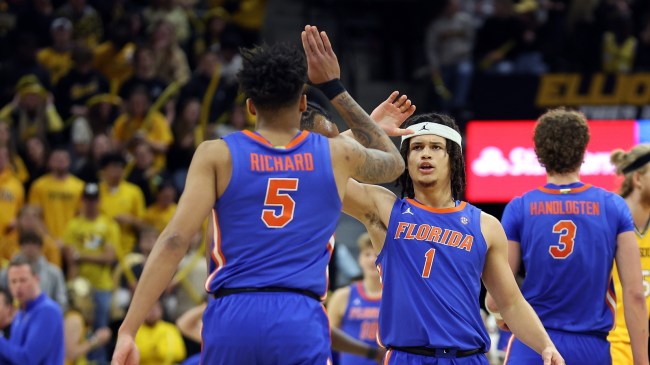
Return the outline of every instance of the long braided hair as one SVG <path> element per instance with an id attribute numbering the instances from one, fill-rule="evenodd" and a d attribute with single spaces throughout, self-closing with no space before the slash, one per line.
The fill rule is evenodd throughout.
<path id="1" fill-rule="evenodd" d="M 449 163 L 451 171 L 450 178 L 451 192 L 453 200 L 459 200 L 463 197 L 466 184 L 465 162 L 462 153 L 461 147 L 451 140 L 446 139 L 446 151 L 449 156 Z M 401 125 L 402 129 L 412 125 L 425 122 L 441 124 L 449 127 L 460 133 L 458 126 L 452 118 L 443 114 L 430 113 L 426 114 L 415 115 L 409 118 Z M 401 187 L 401 197 L 414 198 L 415 194 L 412 180 L 410 176 L 407 168 L 401 176 L 397 179 L 396 185 Z M 400 152 L 404 160 L 408 164 L 408 156 L 411 139 L 409 138 L 404 142 L 400 148 Z"/>

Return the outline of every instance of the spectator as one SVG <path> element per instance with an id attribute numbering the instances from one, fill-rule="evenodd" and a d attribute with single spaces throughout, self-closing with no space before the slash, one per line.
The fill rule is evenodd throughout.
<path id="1" fill-rule="evenodd" d="M 9 155 L 9 164 L 8 166 L 19 180 L 23 184 L 28 181 L 30 176 L 24 161 L 18 153 L 16 146 L 12 138 L 10 128 L 8 124 L 4 122 L 0 121 L 0 145 L 7 146 Z"/>
<path id="2" fill-rule="evenodd" d="M 448 0 L 443 13 L 430 24 L 427 30 L 425 46 L 432 78 L 436 92 L 441 100 L 441 111 L 448 113 L 455 113 L 466 107 L 468 93 L 470 89 L 473 66 L 471 60 L 475 31 L 472 17 L 459 9 L 459 0 Z"/>
<path id="3" fill-rule="evenodd" d="M 602 40 L 602 71 L 610 73 L 628 73 L 632 71 L 634 66 L 634 62 L 636 57 L 638 40 L 633 33 L 633 26 L 631 18 L 629 15 L 620 14 L 612 19 L 608 30 L 604 32 Z"/>
<path id="4" fill-rule="evenodd" d="M 160 185 L 162 184 L 166 174 L 164 170 L 155 165 L 155 156 L 152 148 L 147 142 L 140 142 L 135 148 L 133 160 L 127 164 L 126 180 L 138 186 L 144 194 L 145 204 L 148 206 L 153 203 Z"/>
<path id="5" fill-rule="evenodd" d="M 104 155 L 101 160 L 102 180 L 99 185 L 100 195 L 100 212 L 117 221 L 120 227 L 120 241 L 117 245 L 116 250 L 119 259 L 133 250 L 136 242 L 136 235 L 139 229 L 142 225 L 142 220 L 145 210 L 145 206 L 143 193 L 137 186 L 122 179 L 126 162 L 124 158 L 121 154 L 115 152 Z"/>
<path id="6" fill-rule="evenodd" d="M 154 203 L 148 206 L 143 219 L 145 223 L 154 227 L 161 232 L 166 226 L 171 219 L 176 210 L 176 202 L 177 192 L 175 186 L 170 182 L 164 182 L 159 185 L 156 195 L 156 199 Z"/>
<path id="7" fill-rule="evenodd" d="M 63 274 L 60 268 L 48 262 L 43 255 L 43 242 L 42 238 L 37 232 L 31 231 L 22 231 L 19 240 L 20 246 L 20 250 L 15 257 L 19 257 L 23 258 L 30 264 L 37 274 L 41 291 L 57 303 L 63 309 L 67 308 L 68 303 L 67 294 L 65 287 L 65 282 Z M 0 282 L 4 285 L 7 283 L 7 270 L 2 270 Z"/>
<path id="8" fill-rule="evenodd" d="M 175 37 L 180 44 L 184 44 L 189 39 L 190 31 L 189 23 L 186 15 L 183 9 L 177 5 L 175 0 L 154 0 L 149 2 L 150 6 L 146 7 L 142 12 L 144 19 L 149 26 L 149 32 L 155 32 L 158 24 L 162 21 L 167 22 L 175 34 Z"/>
<path id="9" fill-rule="evenodd" d="M 9 233 L 15 228 L 18 213 L 24 203 L 25 195 L 23 186 L 14 173 L 11 168 L 9 152 L 9 148 L 5 145 L 0 145 L 0 197 L 2 197 L 0 200 L 0 242 L 5 242 Z M 6 242 L 0 245 L 0 251 L 6 253 Z M 4 253 L 1 257 L 7 259 L 12 258 Z"/>
<path id="10" fill-rule="evenodd" d="M 144 319 L 144 324 L 140 328 L 135 337 L 135 342 L 140 352 L 140 365 L 172 365 L 184 359 L 186 355 L 186 349 L 180 332 L 174 324 L 162 320 L 163 314 L 163 309 L 161 304 L 158 300 L 153 306 Z"/>
<path id="11" fill-rule="evenodd" d="M 192 97 L 184 100 L 179 107 L 180 111 L 172 126 L 175 138 L 167 153 L 167 170 L 172 174 L 172 178 L 176 187 L 179 191 L 183 190 L 188 169 L 195 150 L 199 143 L 203 141 L 203 132 L 199 123 L 199 119 L 201 112 L 201 101 L 197 98 Z"/>
<path id="12" fill-rule="evenodd" d="M 94 137 L 90 154 L 80 165 L 75 171 L 75 175 L 85 182 L 92 182 L 99 183 L 99 178 L 100 164 L 103 156 L 114 151 L 111 139 L 105 134 L 99 134 Z"/>
<path id="13" fill-rule="evenodd" d="M 119 226 L 110 218 L 100 213 L 100 196 L 98 184 L 93 183 L 87 183 L 84 188 L 81 212 L 67 226 L 64 238 L 67 249 L 68 275 L 71 279 L 80 276 L 88 279 L 93 288 L 94 317 L 93 330 L 108 327 L 110 316 L 110 307 L 112 298 L 113 284 L 111 273 L 112 267 L 116 260 L 116 253 L 119 241 Z M 90 357 L 101 362 L 107 361 L 106 348 L 98 347 Z"/>
<path id="14" fill-rule="evenodd" d="M 70 173 L 70 156 L 68 151 L 64 149 L 56 149 L 50 154 L 49 163 L 50 172 L 34 181 L 29 193 L 29 204 L 39 207 L 42 211 L 47 230 L 55 240 L 60 240 L 69 221 L 77 214 L 84 185 L 82 181 Z"/>
<path id="15" fill-rule="evenodd" d="M 95 135 L 110 133 L 113 123 L 117 116 L 121 100 L 118 96 L 107 94 L 99 94 L 92 97 L 86 102 L 87 112 L 85 117 L 81 116 L 73 119 L 71 133 L 71 141 L 73 145 L 74 155 L 73 171 L 77 171 L 80 166 L 87 161 L 91 154 L 92 150 L 92 142 Z"/>
<path id="16" fill-rule="evenodd" d="M 63 128 L 63 122 L 53 102 L 53 97 L 37 79 L 34 75 L 29 75 L 20 79 L 16 86 L 16 95 L 13 101 L 5 106 L 0 111 L 0 119 L 11 125 L 12 133 L 16 139 L 18 148 L 22 149 L 29 138 L 35 136 L 47 140 L 51 143 L 58 143 L 58 134 Z"/>
<path id="17" fill-rule="evenodd" d="M 127 19 L 122 18 L 111 24 L 108 40 L 98 45 L 94 50 L 94 55 L 93 66 L 97 70 L 109 81 L 111 94 L 117 94 L 122 84 L 132 76 L 133 72 L 133 66 L 132 62 L 133 56 L 136 46 L 131 40 L 130 28 Z"/>
<path id="18" fill-rule="evenodd" d="M 109 84 L 103 75 L 93 68 L 93 53 L 91 49 L 86 46 L 78 45 L 72 51 L 72 58 L 74 65 L 68 74 L 61 78 L 55 90 L 57 107 L 65 121 L 72 116 L 87 116 L 87 108 L 86 104 L 89 99 L 96 95 L 109 92 Z"/>
<path id="19" fill-rule="evenodd" d="M 160 168 L 165 167 L 165 153 L 173 140 L 170 128 L 164 115 L 155 110 L 150 110 L 151 104 L 148 91 L 142 87 L 135 88 L 129 98 L 126 107 L 126 112 L 120 115 L 115 122 L 112 136 L 115 143 L 119 150 L 127 150 L 133 153 L 136 146 L 141 142 L 146 142 L 152 147 L 156 155 L 155 167 Z"/>
<path id="20" fill-rule="evenodd" d="M 10 339 L 0 338 L 0 363 L 11 365 L 37 364 L 46 365 L 59 365 L 64 363 L 64 344 L 63 313 L 58 304 L 49 298 L 40 289 L 37 271 L 25 258 L 14 258 L 10 264 L 8 270 L 9 287 L 13 296 L 20 304 L 20 308 L 13 322 Z"/>
<path id="21" fill-rule="evenodd" d="M 10 49 L 5 51 L 12 56 L 4 63 L 0 73 L 0 102 L 3 104 L 10 102 L 14 96 L 15 92 L 15 87 L 23 77 L 28 76 L 34 80 L 33 82 L 41 84 L 46 90 L 50 88 L 49 82 L 50 78 L 48 71 L 39 64 L 37 60 L 37 54 L 38 48 L 37 41 L 30 32 L 16 33 Z M 49 30 L 50 21 L 47 21 L 46 30 Z M 32 28 L 38 25 L 31 24 Z M 47 45 L 48 41 L 42 45 Z"/>
<path id="22" fill-rule="evenodd" d="M 201 100 L 201 110 L 199 118 L 199 124 L 204 132 L 207 125 L 220 122 L 230 109 L 237 97 L 239 87 L 236 82 L 229 82 L 227 77 L 222 73 L 221 62 L 218 55 L 214 52 L 209 50 L 203 54 L 199 60 L 198 66 L 189 82 L 182 89 L 179 98 L 179 105 L 183 105 L 187 99 L 194 98 Z M 200 140 L 204 140 L 202 134 Z"/>
<path id="23" fill-rule="evenodd" d="M 155 23 L 151 37 L 151 46 L 153 50 L 155 63 L 156 76 L 168 84 L 175 82 L 180 86 L 184 85 L 189 80 L 191 73 L 187 58 L 185 53 L 179 45 L 176 37 L 177 34 L 173 24 L 163 19 Z"/>
<path id="24" fill-rule="evenodd" d="M 43 243 L 42 247 L 43 255 L 48 262 L 59 268 L 62 268 L 61 250 L 59 245 L 48 232 L 42 217 L 42 210 L 32 205 L 24 205 L 19 212 L 15 229 L 11 231 L 3 245 L 3 248 L 7 254 L 8 260 L 21 250 L 19 242 L 22 233 L 27 232 L 34 232 L 39 235 Z"/>
<path id="25" fill-rule="evenodd" d="M 73 45 L 72 36 L 73 26 L 69 19 L 61 17 L 54 20 L 51 25 L 50 29 L 53 43 L 49 46 L 40 50 L 37 54 L 37 60 L 49 73 L 50 77 L 50 81 L 53 86 L 65 75 L 69 72 L 73 65 L 71 56 Z"/>
<path id="26" fill-rule="evenodd" d="M 485 23 L 478 29 L 477 33 L 476 43 L 474 49 L 474 61 L 481 71 L 501 73 L 509 73 L 513 72 L 513 64 L 514 56 L 513 51 L 517 45 L 517 42 L 522 33 L 521 25 L 514 15 L 512 0 L 495 0 L 494 5 L 494 13 L 486 19 Z"/>
<path id="27" fill-rule="evenodd" d="M 28 178 L 26 182 L 24 183 L 26 192 L 29 192 L 34 181 L 44 175 L 48 172 L 48 167 L 47 169 L 49 152 L 46 141 L 38 136 L 35 136 L 28 138 L 23 148 L 25 167 L 27 171 Z"/>
<path id="28" fill-rule="evenodd" d="M 56 11 L 57 16 L 68 18 L 73 24 L 74 28 L 73 36 L 75 40 L 80 42 L 89 47 L 97 46 L 103 37 L 103 25 L 101 17 L 94 8 L 86 3 L 86 0 L 69 0 Z"/>
<path id="29" fill-rule="evenodd" d="M 134 68 L 134 74 L 120 86 L 119 94 L 123 99 L 127 100 L 134 89 L 140 86 L 144 86 L 149 93 L 150 100 L 154 101 L 158 99 L 166 88 L 168 84 L 156 75 L 155 60 L 152 47 L 147 46 L 138 46 L 133 56 Z"/>
<path id="30" fill-rule="evenodd" d="M 9 339 L 11 334 L 11 329 L 14 317 L 16 313 L 16 308 L 13 304 L 13 298 L 9 290 L 5 288 L 0 288 L 0 337 L 7 339 Z"/>
<path id="31" fill-rule="evenodd" d="M 111 333 L 110 329 L 106 327 L 100 328 L 91 332 L 87 327 L 92 327 L 94 320 L 93 291 L 92 286 L 88 280 L 82 277 L 78 277 L 69 281 L 67 286 L 70 300 L 70 307 L 64 316 L 65 342 L 65 356 L 66 360 L 65 365 L 73 365 L 87 362 L 87 354 L 96 349 L 105 346 L 111 338 Z"/>

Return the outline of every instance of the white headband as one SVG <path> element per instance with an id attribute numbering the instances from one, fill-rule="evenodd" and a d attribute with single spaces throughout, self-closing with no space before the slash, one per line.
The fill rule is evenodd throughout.
<path id="1" fill-rule="evenodd" d="M 401 143 L 403 144 L 404 141 L 415 136 L 424 135 L 435 135 L 446 138 L 458 144 L 462 151 L 462 137 L 458 132 L 451 128 L 442 124 L 427 122 L 415 124 L 405 128 L 415 132 L 412 134 L 402 136 Z"/>

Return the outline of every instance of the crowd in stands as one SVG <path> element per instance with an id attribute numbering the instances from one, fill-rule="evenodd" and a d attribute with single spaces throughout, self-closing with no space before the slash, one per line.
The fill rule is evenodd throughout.
<path id="1" fill-rule="evenodd" d="M 432 90 L 440 101 L 439 110 L 461 115 L 464 110 L 471 109 L 468 99 L 473 75 L 482 74 L 511 74 L 538 75 L 549 72 L 614 73 L 646 72 L 650 70 L 650 2 L 641 0 L 446 0 L 442 4 L 425 32 L 425 51 L 427 62 L 427 70 L 424 74 L 432 76 Z"/>
<path id="2" fill-rule="evenodd" d="M 255 120 L 245 112 L 235 76 L 242 63 L 237 49 L 257 43 L 267 1 L 170 0 L 130 1 L 56 0 L 0 0 L 0 264 L 0 288 L 8 288 L 7 269 L 16 256 L 28 261 L 39 279 L 40 290 L 60 306 L 64 314 L 66 364 L 85 364 L 86 359 L 105 364 L 110 358 L 112 341 L 155 240 L 173 214 L 194 152 L 200 142 L 252 126 Z M 181 314 L 205 301 L 204 278 L 206 271 L 203 236 L 199 234 L 160 305 L 149 316 L 139 338 L 143 364 L 177 364 L 200 349 L 199 344 L 184 338 L 172 324 Z M 1 309 L 4 337 L 9 337 L 6 323 L 15 311 Z M 8 289 L 1 300 L 10 309 L 12 300 Z"/>

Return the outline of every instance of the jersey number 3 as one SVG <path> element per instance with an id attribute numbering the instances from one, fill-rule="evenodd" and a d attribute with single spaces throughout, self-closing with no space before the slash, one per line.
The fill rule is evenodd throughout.
<path id="1" fill-rule="evenodd" d="M 566 259 L 573 251 L 577 227 L 574 222 L 570 220 L 562 220 L 553 225 L 553 233 L 560 234 L 558 244 L 549 246 L 549 252 L 552 257 L 556 259 Z"/>
<path id="2" fill-rule="evenodd" d="M 278 207 L 280 209 L 263 209 L 261 218 L 268 228 L 283 228 L 294 219 L 295 202 L 291 196 L 284 191 L 296 191 L 298 187 L 298 179 L 292 178 L 270 178 L 268 181 L 264 204 L 265 206 Z"/>

